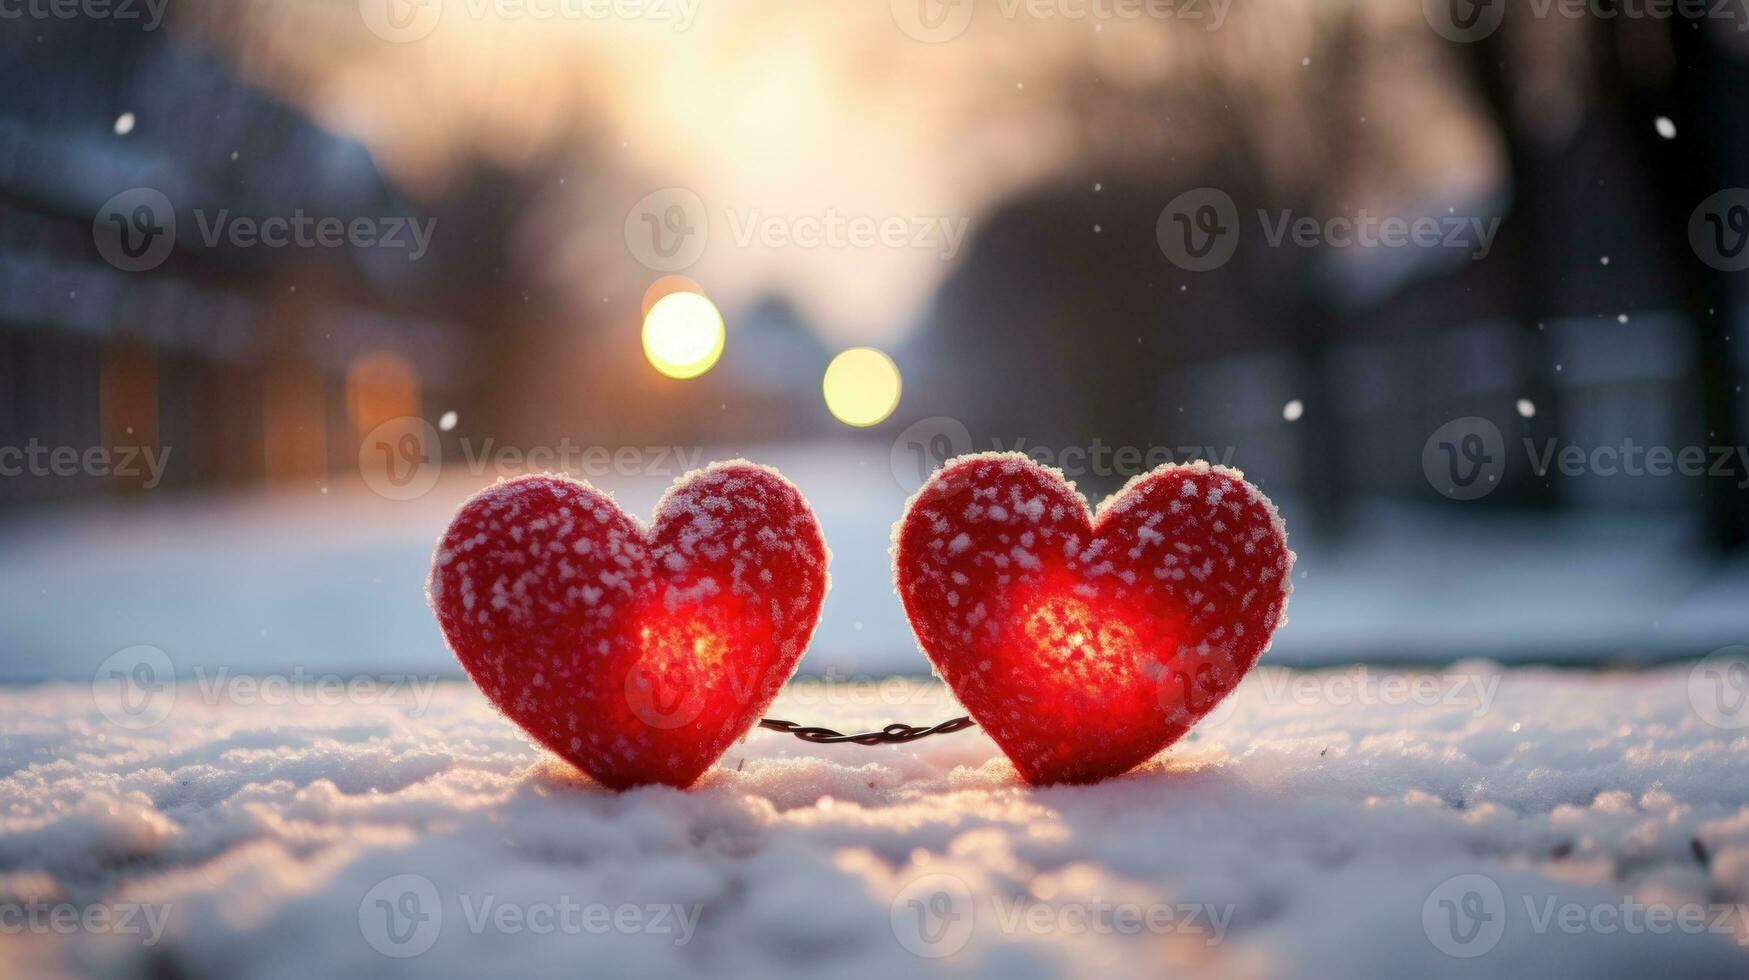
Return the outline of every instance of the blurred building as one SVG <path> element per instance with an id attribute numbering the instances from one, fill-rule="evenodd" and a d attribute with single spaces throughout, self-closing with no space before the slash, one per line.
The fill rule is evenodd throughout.
<path id="1" fill-rule="evenodd" d="M 0 25 L 0 260 L 0 445 L 168 449 L 162 485 L 196 486 L 318 480 L 355 457 L 360 434 L 387 417 L 421 414 L 429 404 L 468 409 L 470 332 L 421 294 L 443 274 L 441 252 L 416 261 L 343 243 L 337 247 L 238 247 L 226 235 L 210 240 L 219 220 L 306 216 L 373 220 L 430 217 L 385 184 L 364 146 L 328 131 L 238 78 L 219 61 L 134 22 L 14 18 Z M 97 247 L 105 203 L 135 188 L 150 188 L 172 203 L 174 245 L 162 260 L 142 272 L 118 268 Z M 0 503 L 138 489 L 146 477 L 88 474 L 75 477 L 0 480 Z M 137 244 L 168 228 L 159 207 L 137 229 Z M 131 222 L 138 202 L 124 196 L 122 212 Z"/>

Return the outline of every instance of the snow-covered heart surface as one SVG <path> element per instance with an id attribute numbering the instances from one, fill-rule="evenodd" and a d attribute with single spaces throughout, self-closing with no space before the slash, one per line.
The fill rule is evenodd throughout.
<path id="1" fill-rule="evenodd" d="M 1293 557 L 1274 505 L 1237 470 L 1200 463 L 1167 465 L 1135 478 L 1093 514 L 1063 474 L 1016 452 L 959 457 L 945 465 L 913 496 L 895 530 L 894 563 L 898 590 L 919 643 L 937 671 L 1030 783 L 1087 782 L 1122 773 L 1174 742 L 1230 693 L 1267 648 L 1275 627 L 1285 619 Z"/>
<path id="2" fill-rule="evenodd" d="M 828 586 L 828 552 L 821 529 L 801 492 L 774 470 L 737 459 L 685 475 L 666 492 L 647 531 L 604 493 L 566 476 L 540 475 L 506 480 L 472 497 L 461 508 L 437 547 L 427 587 L 429 601 L 453 654 L 490 700 L 534 739 L 612 789 L 652 783 L 687 787 L 754 723 L 794 671 L 815 628 Z"/>

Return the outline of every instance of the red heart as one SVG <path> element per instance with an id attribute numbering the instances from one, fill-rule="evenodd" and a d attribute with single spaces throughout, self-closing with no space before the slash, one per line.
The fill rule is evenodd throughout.
<path id="1" fill-rule="evenodd" d="M 429 578 L 427 596 L 453 653 L 490 700 L 534 739 L 613 789 L 651 783 L 687 787 L 753 725 L 795 669 L 817 623 L 828 585 L 826 544 L 818 523 L 800 492 L 774 470 L 738 459 L 689 473 L 663 495 L 648 531 L 594 487 L 560 475 L 538 475 L 503 481 L 466 501 L 439 543 Z"/>
<path id="2" fill-rule="evenodd" d="M 1173 743 L 1231 691 L 1267 648 L 1273 630 L 1284 620 L 1293 556 L 1275 506 L 1236 470 L 1201 463 L 1163 466 L 1132 481 L 1091 516 L 1083 499 L 1060 473 L 1017 453 L 968 455 L 949 462 L 912 498 L 895 532 L 895 572 L 899 591 L 920 646 L 975 720 L 986 729 L 1029 783 L 1089 782 L 1126 771 Z"/>

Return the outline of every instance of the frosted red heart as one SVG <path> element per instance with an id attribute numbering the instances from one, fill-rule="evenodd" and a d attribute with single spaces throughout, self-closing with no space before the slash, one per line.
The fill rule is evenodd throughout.
<path id="1" fill-rule="evenodd" d="M 535 740 L 612 789 L 652 783 L 687 787 L 752 726 L 794 671 L 816 625 L 828 586 L 828 551 L 818 523 L 801 493 L 774 470 L 738 460 L 689 473 L 665 493 L 647 530 L 595 487 L 560 475 L 528 476 L 501 482 L 465 502 L 437 546 L 426 592 L 453 654 L 489 699 Z"/>
<path id="2" fill-rule="evenodd" d="M 1202 463 L 1164 466 L 1134 479 L 1094 513 L 1061 474 L 1017 453 L 960 456 L 939 470 L 910 501 L 895 531 L 894 562 L 898 589 L 918 641 L 943 679 L 1029 783 L 1087 782 L 1122 773 L 1172 744 L 1229 694 L 1262 655 L 1287 608 L 1293 557 L 1276 507 L 1238 471 Z"/>

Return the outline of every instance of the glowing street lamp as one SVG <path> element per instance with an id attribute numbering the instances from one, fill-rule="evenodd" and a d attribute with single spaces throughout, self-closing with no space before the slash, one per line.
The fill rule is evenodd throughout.
<path id="1" fill-rule="evenodd" d="M 694 292 L 673 292 L 652 304 L 643 322 L 642 341 L 645 356 L 656 370 L 668 377 L 679 379 L 695 378 L 710 370 L 722 355 L 725 343 L 725 328 L 721 314 L 709 299 Z"/>
<path id="2" fill-rule="evenodd" d="M 895 363 L 884 353 L 874 348 L 858 347 L 843 351 L 830 362 L 823 379 L 823 391 L 827 407 L 836 418 L 849 425 L 861 427 L 876 425 L 891 415 L 899 403 L 902 385 L 900 373 Z"/>

